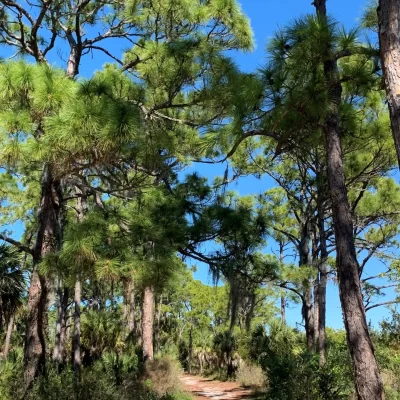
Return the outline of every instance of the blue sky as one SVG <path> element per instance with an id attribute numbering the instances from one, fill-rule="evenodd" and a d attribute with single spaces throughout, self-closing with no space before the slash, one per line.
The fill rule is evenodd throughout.
<path id="1" fill-rule="evenodd" d="M 265 48 L 268 41 L 277 29 L 286 25 L 293 19 L 305 14 L 315 12 L 311 4 L 312 0 L 287 0 L 283 1 L 261 0 L 241 0 L 242 9 L 249 18 L 254 32 L 256 45 L 255 50 L 249 53 L 236 53 L 234 56 L 237 63 L 243 71 L 253 71 L 264 64 L 266 57 Z M 329 13 L 348 28 L 356 25 L 368 0 L 328 0 L 327 4 Z M 330 327 L 339 328 L 343 326 L 337 288 L 331 283 L 328 289 L 327 314 L 327 322 Z M 259 194 L 272 187 L 274 182 L 267 178 L 260 180 L 249 177 L 242 180 L 230 187 L 243 195 Z M 80 76 L 90 77 L 95 69 L 100 69 L 104 63 L 111 61 L 102 53 L 96 53 L 95 57 L 86 56 L 83 63 Z M 196 170 L 202 175 L 212 178 L 223 173 L 225 166 L 197 164 L 189 168 L 186 172 Z M 389 314 L 385 308 L 378 308 L 367 313 L 374 326 L 384 317 Z M 294 326 L 301 321 L 299 306 L 288 310 L 288 322 Z M 211 283 L 211 279 L 208 274 L 208 267 L 200 264 L 195 277 L 206 283 Z M 59 52 L 54 52 L 50 61 L 55 64 L 59 64 Z M 274 243 L 270 241 L 266 249 L 267 253 L 276 251 Z M 2 48 L 0 54 L 5 57 L 11 55 L 9 50 Z M 15 237 L 20 236 L 22 228 L 18 227 L 15 231 Z M 380 265 L 373 265 L 371 269 L 379 269 Z"/>

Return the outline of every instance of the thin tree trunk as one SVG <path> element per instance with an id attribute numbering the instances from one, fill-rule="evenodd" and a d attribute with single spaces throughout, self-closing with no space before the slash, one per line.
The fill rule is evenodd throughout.
<path id="1" fill-rule="evenodd" d="M 114 310 L 115 308 L 116 303 L 115 301 L 115 297 L 114 292 L 115 294 L 114 284 L 114 280 L 111 280 L 110 303 L 111 309 Z"/>
<path id="2" fill-rule="evenodd" d="M 332 213 L 336 245 L 336 263 L 339 285 L 339 291 L 347 337 L 349 351 L 353 362 L 356 391 L 359 400 L 383 400 L 383 386 L 374 352 L 374 348 L 369 334 L 361 291 L 358 262 L 356 256 L 353 232 L 353 226 L 351 212 L 347 194 L 340 136 L 339 119 L 339 107 L 341 100 L 342 88 L 340 83 L 336 58 L 332 54 L 328 54 L 324 63 L 324 72 L 331 99 L 331 107 L 324 124 L 324 129 L 326 146 L 327 174 L 330 194 L 332 202 Z M 324 1 L 322 7 L 316 11 L 322 18 L 326 18 L 326 5 Z"/>
<path id="3" fill-rule="evenodd" d="M 155 335 L 155 342 L 156 354 L 159 356 L 161 352 L 161 344 L 160 340 L 161 340 L 160 336 L 161 332 L 161 315 L 162 299 L 162 295 L 160 295 L 157 304 L 156 316 Z"/>
<path id="4" fill-rule="evenodd" d="M 190 375 L 192 372 L 193 353 L 193 323 L 191 323 L 189 334 L 189 345 L 188 364 L 188 371 Z M 202 366 L 200 366 L 201 371 L 200 374 L 202 373 Z"/>
<path id="5" fill-rule="evenodd" d="M 81 359 L 81 312 L 80 308 L 81 300 L 81 282 L 78 275 L 75 282 L 74 295 L 75 310 L 74 315 L 74 323 L 73 346 L 73 363 L 74 373 L 76 381 L 80 381 Z"/>
<path id="6" fill-rule="evenodd" d="M 313 226 L 312 249 L 312 262 L 313 266 L 316 270 L 316 277 L 313 283 L 314 310 L 314 322 L 315 342 L 318 343 L 319 337 L 319 306 L 320 308 L 319 293 L 320 278 L 319 273 L 319 261 L 318 257 L 319 253 L 318 248 L 318 241 L 316 225 L 316 221 L 313 219 Z"/>
<path id="7" fill-rule="evenodd" d="M 12 314 L 11 315 L 8 322 L 7 331 L 6 335 L 4 348 L 3 353 L 3 358 L 6 359 L 7 359 L 10 347 L 12 333 L 14 326 L 14 322 L 15 316 L 16 315 Z"/>
<path id="8" fill-rule="evenodd" d="M 319 294 L 320 290 L 320 279 L 319 274 L 317 271 L 317 276 L 315 280 L 314 281 L 314 285 L 313 290 L 314 288 L 314 296 L 313 294 L 314 300 L 314 322 L 315 342 L 319 344 L 319 318 L 320 312 L 319 314 L 320 302 Z"/>
<path id="9" fill-rule="evenodd" d="M 64 331 L 65 333 L 65 340 L 69 340 L 71 337 L 71 330 L 72 324 L 67 322 L 71 321 L 69 320 L 72 320 L 73 316 L 72 308 L 71 308 L 67 311 L 66 315 Z"/>
<path id="10" fill-rule="evenodd" d="M 73 366 L 75 379 L 76 383 L 80 381 L 81 363 L 82 365 L 81 356 L 81 290 L 82 292 L 80 272 L 77 270 L 74 291 L 74 302 L 75 306 L 74 317 L 73 350 Z M 86 209 L 86 198 L 83 192 L 77 187 L 75 187 L 75 193 L 81 195 L 77 198 L 76 202 L 77 222 L 78 224 L 83 221 Z"/>
<path id="11" fill-rule="evenodd" d="M 143 304 L 143 300 L 142 298 L 142 303 L 140 307 L 138 309 L 138 322 L 136 326 L 136 332 L 137 342 L 138 346 L 142 347 L 143 345 Z"/>
<path id="12" fill-rule="evenodd" d="M 144 290 L 143 303 L 142 328 L 143 350 L 143 355 L 145 360 L 153 360 L 154 356 L 153 351 L 153 319 L 154 297 L 154 286 L 146 286 Z"/>
<path id="13" fill-rule="evenodd" d="M 280 302 L 281 320 L 283 324 L 286 324 L 286 299 L 284 293 L 285 292 L 282 292 L 280 300 Z M 279 256 L 280 266 L 282 270 L 284 266 L 284 244 L 281 240 L 279 243 Z"/>
<path id="14" fill-rule="evenodd" d="M 305 327 L 307 347 L 309 351 L 314 351 L 314 340 L 315 336 L 314 325 L 313 300 L 313 295 L 312 284 L 309 278 L 303 279 L 303 294 L 302 315 L 305 323 Z M 309 225 L 308 221 L 302 221 L 299 251 L 299 267 L 310 266 L 311 264 L 309 243 L 310 239 Z"/>
<path id="15" fill-rule="evenodd" d="M 24 349 L 24 394 L 28 391 L 37 375 L 45 371 L 46 350 L 45 345 L 44 318 L 46 311 L 47 298 L 46 281 L 45 277 L 40 274 L 38 270 L 38 266 L 43 256 L 54 251 L 58 248 L 61 234 L 60 219 L 60 212 L 62 199 L 60 181 L 54 178 L 51 165 L 47 163 L 44 166 L 41 181 L 41 197 L 38 215 L 38 230 L 36 236 L 36 240 L 33 252 L 33 266 L 30 285 L 28 292 L 28 300 L 27 311 L 25 344 Z"/>
<path id="16" fill-rule="evenodd" d="M 124 333 L 126 333 L 128 325 L 129 306 L 128 283 L 129 285 L 128 280 L 123 279 L 123 313 L 122 317 L 123 327 Z"/>
<path id="17" fill-rule="evenodd" d="M 390 115 L 392 131 L 399 165 L 400 168 L 400 2 L 397 0 L 380 0 L 378 10 L 379 32 L 380 51 L 386 92 Z"/>
<path id="18" fill-rule="evenodd" d="M 129 279 L 128 293 L 129 303 L 129 308 L 128 327 L 129 337 L 134 337 L 135 335 L 135 320 L 136 314 L 135 293 L 135 284 L 133 276 Z"/>
<path id="19" fill-rule="evenodd" d="M 60 349 L 61 345 L 61 334 L 64 317 L 63 312 L 64 312 L 63 307 L 63 297 L 62 282 L 60 278 L 59 281 L 57 291 L 57 314 L 56 327 L 55 340 L 52 358 L 54 362 L 61 364 L 61 353 Z"/>
<path id="20" fill-rule="evenodd" d="M 64 313 L 63 317 L 64 317 L 62 322 L 60 340 L 60 350 L 59 348 L 61 365 L 65 365 L 66 361 L 66 353 L 65 344 L 68 337 L 67 326 L 68 321 L 69 317 L 68 312 L 68 308 L 69 292 L 68 288 L 64 288 Z"/>
<path id="21" fill-rule="evenodd" d="M 324 220 L 325 216 L 323 202 L 324 198 L 321 183 L 318 183 L 318 191 L 317 200 L 318 216 L 317 214 L 319 237 L 320 254 L 319 273 L 320 277 L 319 282 L 319 307 L 318 330 L 319 342 L 318 340 L 319 363 L 322 367 L 326 362 L 326 295 L 328 276 L 328 266 L 327 268 L 328 256 L 326 237 L 325 224 Z M 316 178 L 320 181 L 320 176 Z"/>
<path id="22" fill-rule="evenodd" d="M 251 293 L 249 297 L 250 297 L 250 304 L 248 312 L 246 313 L 245 322 L 245 327 L 247 332 L 250 332 L 251 328 L 251 323 L 253 319 L 254 315 L 254 311 L 256 303 L 256 297 L 255 293 Z"/>
<path id="23" fill-rule="evenodd" d="M 66 314 L 68 303 L 68 288 L 64 287 L 61 279 L 59 283 L 57 291 L 57 295 L 58 299 L 57 304 L 57 313 L 56 328 L 55 343 L 52 357 L 53 361 L 60 365 L 63 365 L 65 361 L 65 326 Z"/>
<path id="24" fill-rule="evenodd" d="M 280 310 L 281 312 L 281 320 L 283 324 L 286 324 L 286 300 L 285 296 L 282 295 L 280 300 L 281 300 Z"/>

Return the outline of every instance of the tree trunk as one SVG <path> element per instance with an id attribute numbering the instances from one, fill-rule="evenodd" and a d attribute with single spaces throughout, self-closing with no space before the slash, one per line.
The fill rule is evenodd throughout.
<path id="1" fill-rule="evenodd" d="M 369 335 L 362 295 L 359 274 L 359 267 L 356 256 L 353 233 L 353 226 L 344 178 L 344 172 L 338 124 L 338 119 L 331 115 L 325 128 L 327 151 L 328 178 L 332 200 L 332 206 L 337 255 L 336 264 L 338 276 L 340 297 L 343 313 L 349 349 L 353 362 L 357 393 L 360 400 L 382 399 L 383 389 L 378 366 L 375 358 L 373 345 Z"/>
<path id="2" fill-rule="evenodd" d="M 342 89 L 339 76 L 336 58 L 332 54 L 328 54 L 324 63 L 324 71 L 331 101 L 330 109 L 324 124 L 326 151 L 328 186 L 332 204 L 332 213 L 336 245 L 336 263 L 339 285 L 339 291 L 347 338 L 348 346 L 353 363 L 356 391 L 359 400 L 383 400 L 383 386 L 374 352 L 374 348 L 369 334 L 363 302 L 359 274 L 359 267 L 356 255 L 353 232 L 353 226 L 351 212 L 347 194 L 340 136 L 339 119 L 339 108 L 341 100 Z M 326 5 L 324 13 L 322 8 L 317 10 L 321 17 L 326 18 Z"/>
<path id="3" fill-rule="evenodd" d="M 43 326 L 43 330 L 44 328 L 46 342 L 48 343 L 50 338 L 50 333 L 51 327 L 49 323 L 49 318 L 48 311 L 55 305 L 56 293 L 56 282 L 54 277 L 46 275 L 46 291 L 47 295 L 44 315 Z M 60 235 L 57 245 L 57 250 L 61 250 L 61 244 L 62 238 Z M 61 224 L 60 226 L 60 232 L 62 229 Z"/>
<path id="4" fill-rule="evenodd" d="M 156 316 L 155 335 L 155 342 L 156 354 L 159 356 L 161 352 L 161 340 L 160 336 L 161 332 L 161 315 L 162 299 L 162 295 L 160 295 L 157 304 Z"/>
<path id="5" fill-rule="evenodd" d="M 45 279 L 38 273 L 38 265 L 34 264 L 31 276 L 29 289 L 28 293 L 26 338 L 25 338 L 24 361 L 24 387 L 25 393 L 29 390 L 33 382 L 34 378 L 45 371 L 45 360 L 46 354 L 45 345 L 45 341 L 43 325 L 46 301 L 47 299 L 45 287 Z"/>
<path id="6" fill-rule="evenodd" d="M 75 311 L 74 314 L 74 323 L 73 346 L 73 363 L 74 373 L 76 381 L 80 381 L 81 359 L 81 319 L 80 321 L 81 313 L 80 307 L 81 301 L 81 282 L 79 277 L 77 276 L 75 283 L 74 294 Z"/>
<path id="7" fill-rule="evenodd" d="M 312 247 L 312 262 L 313 266 L 316 270 L 316 277 L 313 283 L 313 293 L 314 303 L 313 307 L 314 311 L 314 323 L 315 343 L 317 343 L 319 338 L 319 305 L 320 307 L 319 300 L 319 287 L 320 283 L 319 268 L 319 261 L 318 257 L 319 253 L 318 246 L 318 241 L 316 225 L 315 220 L 313 220 L 313 224 Z"/>
<path id="8" fill-rule="evenodd" d="M 280 302 L 281 320 L 283 324 L 286 324 L 286 299 L 284 293 L 285 292 L 282 292 L 280 300 Z M 281 240 L 279 243 L 279 256 L 280 266 L 282 270 L 284 266 L 284 244 Z"/>
<path id="9" fill-rule="evenodd" d="M 154 286 L 146 286 L 144 290 L 143 302 L 142 329 L 143 351 L 143 355 L 145 360 L 153 360 L 154 356 L 153 351 L 153 319 L 154 297 Z"/>
<path id="10" fill-rule="evenodd" d="M 325 365 L 326 361 L 326 295 L 328 276 L 328 266 L 327 268 L 328 256 L 326 237 L 325 224 L 324 220 L 325 216 L 323 202 L 324 198 L 320 182 L 318 188 L 317 202 L 318 214 L 317 216 L 318 220 L 319 242 L 320 249 L 319 276 L 319 291 L 318 295 L 319 299 L 318 338 L 319 363 L 321 366 Z"/>
<path id="11" fill-rule="evenodd" d="M 69 309 L 68 309 L 66 314 L 65 325 L 63 329 L 65 337 L 64 344 L 65 342 L 65 340 L 69 340 L 71 337 L 71 326 L 72 324 L 68 322 L 73 319 L 73 315 L 72 308 L 71 308 Z"/>
<path id="12" fill-rule="evenodd" d="M 251 330 L 251 323 L 253 319 L 254 315 L 254 311 L 256 304 L 256 295 L 255 293 L 251 293 L 249 296 L 250 304 L 249 303 L 249 308 L 246 314 L 245 321 L 245 327 L 247 332 L 250 332 Z"/>
<path id="13" fill-rule="evenodd" d="M 51 165 L 47 163 L 44 166 L 41 181 L 41 197 L 37 220 L 38 226 L 35 245 L 33 251 L 33 266 L 30 285 L 28 292 L 27 319 L 26 320 L 26 334 L 24 350 L 24 394 L 31 386 L 34 379 L 39 373 L 43 373 L 45 369 L 46 352 L 45 345 L 44 318 L 46 311 L 47 298 L 46 283 L 45 277 L 40 274 L 38 270 L 38 266 L 40 262 L 45 255 L 54 251 L 58 248 L 61 233 L 60 218 L 60 212 L 62 199 L 60 181 L 54 178 Z"/>
<path id="14" fill-rule="evenodd" d="M 313 285 L 314 293 L 313 291 L 314 303 L 313 307 L 314 311 L 314 322 L 315 342 L 319 344 L 319 315 L 320 301 L 319 297 L 320 285 L 320 279 L 318 271 L 317 273 L 317 277 L 314 281 L 314 287 Z"/>
<path id="15" fill-rule="evenodd" d="M 190 375 L 192 372 L 193 353 L 193 323 L 191 323 L 189 334 L 189 338 L 188 365 L 188 371 Z M 202 373 L 202 366 L 200 366 L 201 371 L 200 374 Z"/>
<path id="16" fill-rule="evenodd" d="M 15 317 L 14 314 L 11 314 L 11 315 L 8 322 L 7 331 L 6 335 L 4 348 L 3 353 L 3 357 L 5 360 L 7 359 L 10 347 L 12 333 L 14 326 L 14 321 Z"/>
<path id="17" fill-rule="evenodd" d="M 74 292 L 74 302 L 75 306 L 74 315 L 74 323 L 73 346 L 73 366 L 75 379 L 76 383 L 80 381 L 81 363 L 82 365 L 81 356 L 81 290 L 82 292 L 80 271 L 76 271 L 76 276 Z M 77 222 L 78 224 L 82 222 L 84 218 L 86 210 L 86 196 L 79 187 L 75 187 L 75 193 L 82 196 L 77 197 L 76 202 Z"/>
<path id="18" fill-rule="evenodd" d="M 135 284 L 133 276 L 132 276 L 129 281 L 128 291 L 129 303 L 128 327 L 129 337 L 133 338 L 135 335 L 135 320 L 136 314 L 135 293 Z"/>
<path id="19" fill-rule="evenodd" d="M 65 329 L 66 313 L 68 304 L 68 300 L 69 294 L 68 288 L 63 287 L 62 281 L 60 279 L 57 291 L 57 295 L 58 299 L 57 304 L 57 313 L 56 328 L 55 343 L 53 351 L 52 359 L 60 366 L 64 364 L 65 360 Z"/>
<path id="20" fill-rule="evenodd" d="M 137 342 L 138 346 L 142 347 L 143 345 L 143 301 L 140 307 L 138 309 L 138 321 L 136 325 L 136 332 Z"/>
<path id="21" fill-rule="evenodd" d="M 309 351 L 314 351 L 314 340 L 315 336 L 314 325 L 313 302 L 313 293 L 312 284 L 309 278 L 303 279 L 303 295 L 302 314 L 305 324 L 307 347 Z M 310 239 L 309 225 L 308 221 L 303 221 L 300 228 L 301 232 L 299 251 L 299 267 L 311 266 L 310 251 L 309 245 Z"/>
<path id="22" fill-rule="evenodd" d="M 398 0 L 380 0 L 378 10 L 379 33 L 380 51 L 384 80 L 390 115 L 392 131 L 399 165 L 400 168 L 400 4 Z"/>
<path id="23" fill-rule="evenodd" d="M 129 284 L 128 280 L 123 279 L 123 311 L 122 320 L 124 333 L 126 333 L 128 325 L 129 305 L 128 284 Z"/>
<path id="24" fill-rule="evenodd" d="M 282 295 L 280 301 L 281 320 L 281 322 L 284 324 L 286 324 L 286 299 L 284 295 Z"/>

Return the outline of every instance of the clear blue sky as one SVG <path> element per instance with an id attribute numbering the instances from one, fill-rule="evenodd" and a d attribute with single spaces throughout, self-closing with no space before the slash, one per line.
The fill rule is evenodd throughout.
<path id="1" fill-rule="evenodd" d="M 253 71 L 265 63 L 265 48 L 268 41 L 275 31 L 289 23 L 292 19 L 308 13 L 313 13 L 312 0 L 287 0 L 283 1 L 271 0 L 241 0 L 242 9 L 250 19 L 255 36 L 256 46 L 254 52 L 242 54 L 235 54 L 236 63 L 245 71 Z M 356 25 L 368 0 L 327 0 L 328 12 L 344 25 L 349 28 Z M 328 287 L 327 320 L 329 326 L 338 328 L 343 326 L 337 288 L 332 284 Z M 254 178 L 246 178 L 238 182 L 233 188 L 243 195 L 261 193 L 270 188 L 273 184 L 270 179 L 265 178 L 260 181 Z M 110 61 L 103 53 L 96 53 L 95 57 L 86 56 L 81 67 L 80 76 L 90 77 L 95 69 L 100 69 L 103 64 Z M 202 175 L 212 178 L 223 173 L 224 166 L 201 165 L 197 164 L 189 168 L 187 172 L 191 172 L 195 169 Z M 388 314 L 386 309 L 378 308 L 369 312 L 368 317 L 375 324 Z M 287 311 L 289 324 L 295 325 L 301 321 L 299 306 Z M 208 273 L 208 267 L 200 264 L 196 277 L 206 283 L 211 283 Z M 12 54 L 8 49 L 0 48 L 0 56 L 6 57 Z M 50 62 L 58 65 L 60 60 L 54 51 Z M 14 233 L 17 239 L 21 234 L 22 227 L 17 226 Z M 274 251 L 274 245 L 271 241 L 266 251 Z M 372 265 L 372 269 L 381 268 L 377 265 Z"/>

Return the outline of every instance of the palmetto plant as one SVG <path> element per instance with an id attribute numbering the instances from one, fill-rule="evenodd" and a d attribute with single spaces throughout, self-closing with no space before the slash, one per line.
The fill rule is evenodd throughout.
<path id="1" fill-rule="evenodd" d="M 0 333 L 2 330 L 4 320 L 8 321 L 22 303 L 22 298 L 25 288 L 25 281 L 22 269 L 20 267 L 20 259 L 18 251 L 11 247 L 5 244 L 1 244 L 0 247 Z"/>

